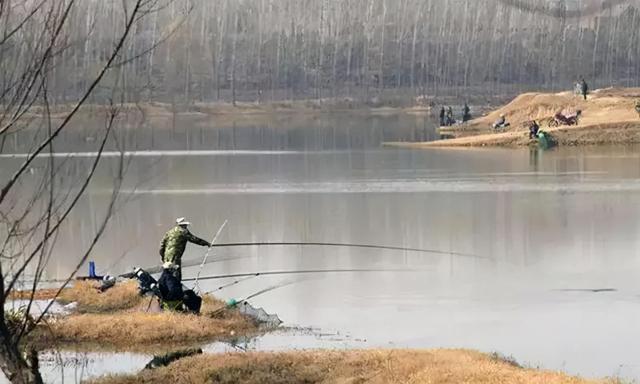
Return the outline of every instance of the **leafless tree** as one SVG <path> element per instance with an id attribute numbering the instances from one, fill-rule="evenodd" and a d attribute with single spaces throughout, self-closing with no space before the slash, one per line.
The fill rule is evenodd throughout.
<path id="1" fill-rule="evenodd" d="M 326 95 L 368 98 L 391 90 L 394 94 L 440 93 L 462 88 L 462 93 L 481 89 L 495 94 L 508 86 L 517 90 L 567 88 L 580 75 L 587 77 L 594 86 L 617 85 L 637 85 L 640 77 L 640 0 L 584 0 L 579 2 L 558 0 L 397 0 L 189 0 L 195 11 L 186 19 L 181 6 L 164 3 L 159 11 L 135 24 L 125 50 L 134 56 L 124 72 L 122 86 L 128 90 L 141 89 L 143 99 L 181 104 L 210 101 L 263 101 L 267 100 L 321 98 Z M 118 16 L 118 1 L 83 0 L 76 5 L 64 30 L 64 41 L 68 45 L 51 59 L 49 92 L 52 104 L 66 103 L 79 97 L 95 75 L 95 62 L 103 60 L 115 42 L 111 27 Z M 10 34 L 13 42 L 26 51 L 31 45 L 20 43 L 22 39 L 32 39 L 35 29 L 24 29 L 28 34 Z M 91 96 L 92 101 L 106 102 L 109 90 L 100 87 Z M 4 72 L 23 63 L 18 56 L 6 58 Z M 14 1 L 5 0 L 15 15 L 18 11 Z M 30 10 L 21 11 L 26 17 Z"/>
<path id="2" fill-rule="evenodd" d="M 38 367 L 37 350 L 28 346 L 27 336 L 44 321 L 52 302 L 34 316 L 29 315 L 46 267 L 56 246 L 56 237 L 67 219 L 82 198 L 100 164 L 102 156 L 109 143 L 122 150 L 116 132 L 121 104 L 130 99 L 133 91 L 127 71 L 138 71 L 137 63 L 144 62 L 163 38 L 156 36 L 144 47 L 138 33 L 151 17 L 166 8 L 173 0 L 13 0 L 0 0 L 0 155 L 4 152 L 4 141 L 22 131 L 30 131 L 34 143 L 28 152 L 12 164 L 7 178 L 0 181 L 0 369 L 12 383 L 42 383 Z M 56 139 L 71 126 L 88 102 L 95 100 L 96 93 L 101 93 L 106 126 L 101 130 L 95 155 L 87 165 L 86 172 L 71 180 L 65 178 L 62 171 L 69 161 L 56 152 Z M 104 231 L 114 209 L 126 166 L 122 152 L 114 172 L 112 194 L 92 240 L 58 290 L 56 297 L 85 262 Z M 5 305 L 15 291 L 28 282 L 24 308 L 17 312 L 5 310 Z M 83 75 L 60 74 L 70 64 Z M 56 88 L 66 90 L 54 96 Z"/>

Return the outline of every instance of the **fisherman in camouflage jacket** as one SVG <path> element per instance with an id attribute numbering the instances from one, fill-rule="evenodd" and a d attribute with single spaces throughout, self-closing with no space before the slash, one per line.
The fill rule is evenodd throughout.
<path id="1" fill-rule="evenodd" d="M 177 225 L 166 233 L 161 243 L 159 252 L 162 259 L 162 263 L 170 263 L 176 265 L 175 274 L 176 278 L 181 282 L 181 258 L 185 250 L 187 242 L 190 242 L 202 246 L 211 246 L 211 244 L 205 240 L 197 237 L 190 232 L 188 226 L 191 224 L 183 218 L 180 218 L 175 221 Z"/>

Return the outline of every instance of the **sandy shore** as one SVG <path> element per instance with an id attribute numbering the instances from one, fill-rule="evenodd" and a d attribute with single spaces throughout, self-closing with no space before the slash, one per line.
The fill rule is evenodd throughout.
<path id="1" fill-rule="evenodd" d="M 640 144 L 640 118 L 634 108 L 636 100 L 640 98 L 640 89 L 634 88 L 596 89 L 586 101 L 568 92 L 553 94 L 529 93 L 518 96 L 510 103 L 486 115 L 461 126 L 442 128 L 441 132 L 454 138 L 432 142 L 387 142 L 385 146 L 416 148 L 441 147 L 471 147 L 494 146 L 515 147 L 536 144 L 535 140 L 529 140 L 527 122 L 536 119 L 543 130 L 547 131 L 559 145 Z M 556 112 L 582 110 L 582 115 L 579 126 L 548 127 L 552 117 Z M 490 126 L 503 113 L 511 126 L 506 132 L 494 132 Z"/>

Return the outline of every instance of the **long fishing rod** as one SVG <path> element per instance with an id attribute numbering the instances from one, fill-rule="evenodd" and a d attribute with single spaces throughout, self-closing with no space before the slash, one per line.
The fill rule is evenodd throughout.
<path id="1" fill-rule="evenodd" d="M 200 280 L 214 280 L 230 278 L 251 277 L 265 276 L 284 275 L 316 274 L 345 273 L 380 273 L 387 272 L 410 273 L 425 271 L 424 269 L 320 269 L 316 270 L 293 270 L 273 271 L 231 274 L 223 275 L 218 275 L 201 277 Z M 188 278 L 186 279 L 182 279 L 183 282 L 195 281 L 195 278 Z"/>
<path id="2" fill-rule="evenodd" d="M 317 242 L 248 242 L 244 243 L 224 243 L 212 245 L 214 247 L 222 247 L 226 248 L 237 247 L 250 247 L 255 246 L 259 247 L 266 246 L 311 246 L 334 247 L 360 248 L 367 249 L 389 250 L 396 251 L 427 253 L 443 255 L 450 255 L 464 257 L 490 259 L 489 257 L 452 251 L 444 251 L 440 250 L 406 247 L 382 245 L 347 243 Z"/>
<path id="3" fill-rule="evenodd" d="M 490 257 L 452 251 L 446 251 L 430 249 L 382 245 L 361 244 L 322 242 L 246 242 L 242 243 L 223 243 L 211 245 L 216 248 L 253 247 L 286 246 L 307 246 L 356 248 L 367 249 L 386 250 L 406 252 L 411 252 L 471 258 L 489 260 L 493 259 Z M 182 262 L 182 268 L 201 265 L 201 259 L 189 259 Z M 143 269 L 151 274 L 162 272 L 162 266 L 155 266 Z M 212 263 L 222 261 L 232 261 L 237 258 L 230 257 L 225 259 L 208 261 L 205 263 Z M 130 274 L 124 274 L 120 277 L 124 277 Z"/>
<path id="4" fill-rule="evenodd" d="M 253 275 L 251 276 L 245 277 L 241 279 L 239 279 L 227 284 L 225 284 L 211 291 L 207 292 L 209 294 L 221 291 L 232 286 L 234 286 L 246 281 L 259 277 L 259 275 Z"/>

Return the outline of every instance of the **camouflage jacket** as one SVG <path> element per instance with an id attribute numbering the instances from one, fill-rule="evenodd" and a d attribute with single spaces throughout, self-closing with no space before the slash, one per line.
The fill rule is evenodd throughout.
<path id="1" fill-rule="evenodd" d="M 195 236 L 187 229 L 180 226 L 176 226 L 167 232 L 162 240 L 159 252 L 163 263 L 170 262 L 180 266 L 181 264 L 181 258 L 185 250 L 187 242 L 189 242 L 203 246 L 210 246 L 209 242 L 206 241 Z"/>

